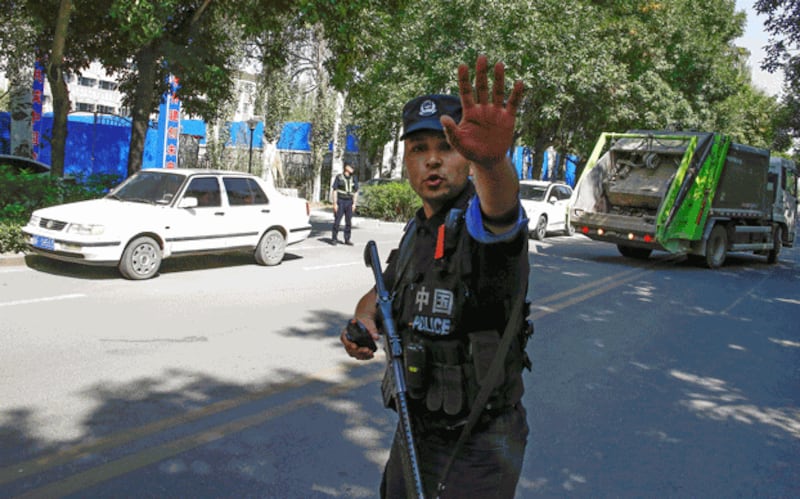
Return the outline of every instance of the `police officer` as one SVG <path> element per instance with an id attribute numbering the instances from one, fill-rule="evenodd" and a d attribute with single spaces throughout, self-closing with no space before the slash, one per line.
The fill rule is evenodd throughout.
<path id="1" fill-rule="evenodd" d="M 336 245 L 340 242 L 337 237 L 341 220 L 343 216 L 345 220 L 344 233 L 344 244 L 348 245 L 352 245 L 351 236 L 352 214 L 356 207 L 358 192 L 358 178 L 353 173 L 355 168 L 347 162 L 344 166 L 343 173 L 336 176 L 332 188 L 332 198 L 334 213 L 334 219 L 332 231 L 332 244 Z"/>
<path id="2" fill-rule="evenodd" d="M 412 187 L 422 200 L 422 207 L 408 225 L 398 248 L 389 255 L 384 277 L 393 297 L 394 318 L 403 341 L 411 418 L 426 495 L 430 497 L 513 497 L 521 470 L 528 432 L 526 413 L 520 401 L 523 392 L 522 369 L 530 364 L 524 350 L 528 334 L 524 313 L 529 269 L 527 254 L 527 221 L 518 199 L 518 177 L 506 154 L 512 144 L 516 110 L 522 100 L 522 83 L 518 81 L 504 105 L 504 64 L 495 65 L 493 92 L 489 91 L 487 58 L 481 55 L 476 62 L 475 95 L 466 64 L 458 69 L 460 98 L 447 95 L 425 95 L 409 101 L 403 109 L 404 164 Z M 487 375 L 505 332 L 513 335 L 488 403 L 476 409 L 481 416 L 460 453 L 456 454 L 443 490 L 437 491 L 437 484 L 467 420 L 482 382 L 489 383 Z M 396 433 L 381 485 L 381 497 L 406 498 L 401 455 L 402 438 Z M 379 339 L 375 288 L 360 298 L 354 314 L 375 339 Z M 340 338 L 349 356 L 363 360 L 373 358 L 373 351 L 347 340 L 344 330 Z"/>

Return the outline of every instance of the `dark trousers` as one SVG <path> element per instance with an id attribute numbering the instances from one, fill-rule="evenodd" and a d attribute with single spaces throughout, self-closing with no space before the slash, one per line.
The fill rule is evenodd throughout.
<path id="1" fill-rule="evenodd" d="M 484 426 L 476 429 L 462 448 L 452 466 L 444 489 L 439 498 L 513 498 L 520 475 L 529 430 L 526 419 L 526 410 L 518 403 L 515 408 L 498 416 Z M 422 434 L 415 434 L 420 465 L 426 497 L 437 498 L 436 489 L 443 469 L 450 458 L 461 428 L 449 431 L 432 431 Z M 403 472 L 402 436 L 398 427 L 384 472 L 380 496 L 385 499 L 403 499 L 408 497 Z"/>
<path id="2" fill-rule="evenodd" d="M 338 235 L 339 227 L 342 218 L 344 215 L 345 223 L 343 233 L 345 242 L 349 241 L 351 237 L 351 233 L 353 209 L 353 199 L 337 199 L 337 210 L 334 217 L 332 232 L 332 239 L 336 240 Z"/>

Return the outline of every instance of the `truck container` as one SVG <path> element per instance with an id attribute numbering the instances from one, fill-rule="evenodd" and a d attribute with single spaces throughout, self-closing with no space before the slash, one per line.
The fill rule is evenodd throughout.
<path id="1" fill-rule="evenodd" d="M 735 143 L 724 134 L 703 132 L 632 131 L 625 133 L 602 133 L 576 186 L 569 208 L 570 222 L 575 230 L 595 240 L 615 243 L 623 256 L 647 259 L 654 250 L 688 255 L 711 268 L 722 266 L 729 252 L 751 252 L 765 256 L 770 263 L 777 262 L 782 246 L 790 247 L 794 244 L 797 203 L 796 167 L 792 161 L 775 157 L 771 158 L 768 150 Z"/>

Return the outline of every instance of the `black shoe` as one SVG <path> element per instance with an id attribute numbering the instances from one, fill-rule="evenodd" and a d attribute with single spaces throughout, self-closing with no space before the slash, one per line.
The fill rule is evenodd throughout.
<path id="1" fill-rule="evenodd" d="M 340 241 L 337 239 L 333 238 L 330 240 L 330 244 L 336 246 L 334 245 L 340 244 Z"/>
<path id="2" fill-rule="evenodd" d="M 353 242 L 349 241 L 345 241 L 344 244 L 349 246 L 353 246 L 354 244 Z"/>

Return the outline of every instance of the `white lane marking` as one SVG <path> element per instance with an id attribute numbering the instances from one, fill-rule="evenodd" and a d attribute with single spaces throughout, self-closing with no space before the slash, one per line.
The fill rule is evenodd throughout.
<path id="1" fill-rule="evenodd" d="M 31 271 L 31 269 L 27 267 L 16 267 L 4 268 L 0 267 L 0 274 L 8 273 L 21 272 L 26 272 Z"/>
<path id="2" fill-rule="evenodd" d="M 0 302 L 0 307 L 7 306 L 30 304 L 43 302 L 63 300 L 67 299 L 82 298 L 87 296 L 84 294 L 68 294 L 66 295 L 62 295 L 32 299 L 11 301 L 9 302 Z"/>

